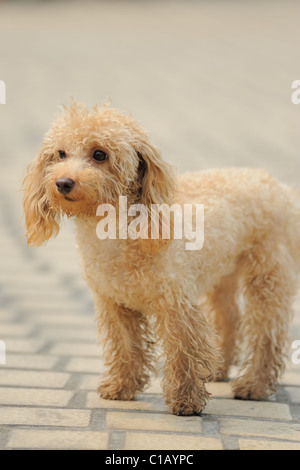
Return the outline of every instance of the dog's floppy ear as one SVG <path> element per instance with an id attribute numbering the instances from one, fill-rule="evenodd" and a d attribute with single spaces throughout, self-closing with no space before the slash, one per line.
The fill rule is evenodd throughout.
<path id="1" fill-rule="evenodd" d="M 175 175 L 174 177 L 173 168 L 167 163 L 162 160 L 159 150 L 153 145 L 148 142 L 143 142 L 138 151 L 139 161 L 140 159 L 139 168 L 139 175 L 141 187 L 141 193 L 140 202 L 150 209 L 151 204 L 171 204 L 173 199 L 176 188 Z"/>
<path id="2" fill-rule="evenodd" d="M 46 186 L 44 180 L 47 155 L 43 155 L 42 150 L 37 158 L 32 162 L 28 168 L 27 174 L 24 178 L 22 188 L 24 191 L 24 207 L 26 227 L 27 229 L 26 236 L 28 245 L 32 244 L 33 245 L 39 246 L 46 242 L 52 235 L 56 235 L 59 230 L 59 214 L 49 207 L 49 203 L 46 196 L 45 190 Z"/>
<path id="3" fill-rule="evenodd" d="M 144 251 L 156 252 L 168 246 L 170 239 L 166 239 L 162 238 L 163 226 L 166 222 L 162 214 L 159 215 L 159 219 L 156 219 L 155 212 L 151 206 L 153 204 L 161 205 L 165 204 L 169 206 L 172 205 L 176 188 L 176 182 L 174 172 L 172 166 L 162 160 L 159 150 L 147 141 L 142 143 L 138 151 L 139 161 L 139 166 L 138 170 L 140 183 L 140 193 L 139 202 L 147 208 L 149 218 L 158 221 L 153 225 L 157 226 L 155 230 L 156 234 L 155 239 L 152 239 L 151 224 L 149 219 L 148 225 L 148 237 L 144 241 L 141 237 L 139 240 Z M 170 238 L 172 238 L 173 230 L 172 222 L 168 221 L 167 223 L 171 225 L 169 228 Z"/>

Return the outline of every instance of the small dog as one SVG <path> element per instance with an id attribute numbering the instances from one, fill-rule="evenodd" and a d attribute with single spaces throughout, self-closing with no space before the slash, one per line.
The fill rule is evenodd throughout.
<path id="1" fill-rule="evenodd" d="M 209 380 L 227 378 L 229 366 L 236 360 L 240 360 L 240 372 L 233 384 L 234 397 L 244 399 L 262 399 L 274 392 L 277 379 L 284 369 L 289 323 L 293 298 L 297 290 L 300 261 L 300 199 L 295 190 L 280 183 L 265 171 L 248 169 L 224 169 L 175 176 L 172 167 L 163 161 L 157 148 L 150 143 L 148 135 L 133 118 L 107 106 L 90 110 L 74 101 L 64 108 L 45 137 L 39 154 L 29 168 L 24 181 L 24 201 L 28 244 L 39 245 L 58 233 L 61 216 L 66 215 L 75 219 L 79 249 L 82 256 L 87 283 L 94 293 L 96 307 L 99 314 L 99 329 L 103 336 L 107 373 L 99 387 L 99 394 L 106 399 L 130 400 L 149 383 L 149 374 L 153 367 L 155 338 L 161 342 L 164 358 L 163 392 L 171 413 L 181 415 L 200 414 L 209 396 L 204 384 Z M 194 251 L 185 249 L 185 239 L 169 238 L 99 239 L 95 231 L 98 223 L 97 208 L 102 202 L 117 207 L 120 195 L 127 197 L 128 204 L 142 203 L 151 212 L 152 204 L 205 204 L 205 240 L 202 250 Z M 238 293 L 243 294 L 243 306 L 239 305 Z M 205 306 L 200 302 L 205 297 Z"/>

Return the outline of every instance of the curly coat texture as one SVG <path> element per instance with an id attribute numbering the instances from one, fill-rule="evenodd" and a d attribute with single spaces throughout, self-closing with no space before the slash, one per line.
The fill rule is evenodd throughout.
<path id="1" fill-rule="evenodd" d="M 300 260 L 300 202 L 294 190 L 280 183 L 265 171 L 248 169 L 225 169 L 175 175 L 171 166 L 163 161 L 157 148 L 150 143 L 149 136 L 133 118 L 107 106 L 90 110 L 73 101 L 57 118 L 45 137 L 39 154 L 29 168 L 24 181 L 24 202 L 28 244 L 40 245 L 58 233 L 62 215 L 75 218 L 77 238 L 87 282 L 94 294 L 108 372 L 98 389 L 103 398 L 130 400 L 149 383 L 149 374 L 154 368 L 154 343 L 161 340 L 164 357 L 163 393 L 172 413 L 187 415 L 201 412 L 209 396 L 204 384 L 209 380 L 227 377 L 229 365 L 239 360 L 240 372 L 233 384 L 234 396 L 246 399 L 261 399 L 274 392 L 277 380 L 284 368 L 292 301 L 297 289 Z M 185 250 L 185 239 L 134 239 L 99 240 L 96 234 L 97 223 L 96 210 L 100 203 L 118 204 L 119 195 L 127 196 L 128 204 L 143 203 L 151 211 L 151 204 L 193 203 L 205 204 L 205 239 L 203 249 L 196 251 Z M 75 183 L 68 197 L 57 190 L 56 181 L 60 178 L 69 178 Z M 108 159 L 97 163 L 92 157 L 97 148 L 108 154 Z M 59 150 L 65 151 L 65 158 L 59 159 Z M 241 292 L 244 300 L 242 307 L 238 300 Z"/>

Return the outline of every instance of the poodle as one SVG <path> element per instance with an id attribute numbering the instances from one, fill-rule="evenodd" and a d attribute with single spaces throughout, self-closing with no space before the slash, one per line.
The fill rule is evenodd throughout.
<path id="1" fill-rule="evenodd" d="M 159 341 L 164 359 L 162 387 L 166 403 L 172 413 L 180 415 L 200 414 L 210 395 L 205 386 L 208 381 L 227 378 L 230 365 L 239 364 L 239 372 L 232 385 L 234 396 L 241 399 L 263 399 L 276 391 L 276 382 L 284 369 L 293 298 L 297 291 L 300 260 L 300 198 L 295 190 L 279 182 L 264 170 L 244 168 L 219 169 L 176 175 L 172 167 L 162 159 L 159 151 L 150 141 L 148 133 L 132 117 L 107 105 L 90 109 L 74 101 L 63 107 L 44 139 L 39 154 L 29 167 L 23 183 L 25 212 L 28 244 L 39 246 L 58 233 L 60 218 L 65 215 L 74 218 L 78 244 L 86 280 L 94 295 L 99 321 L 99 331 L 102 336 L 106 371 L 98 390 L 103 399 L 130 400 L 148 384 L 150 373 L 154 370 L 155 346 Z M 153 205 L 204 204 L 204 245 L 198 250 L 186 250 L 185 238 L 168 237 L 162 237 L 163 217 L 159 217 L 159 236 L 153 237 L 137 236 L 100 239 L 97 235 L 98 206 L 104 204 L 114 206 L 118 228 L 119 196 L 125 196 L 128 205 L 143 204 L 150 218 Z"/>

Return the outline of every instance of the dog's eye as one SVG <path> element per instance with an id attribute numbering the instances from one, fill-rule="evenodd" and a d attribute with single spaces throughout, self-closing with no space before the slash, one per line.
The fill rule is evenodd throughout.
<path id="1" fill-rule="evenodd" d="M 104 151 L 100 150 L 95 150 L 93 154 L 92 158 L 97 161 L 100 162 L 104 161 L 108 159 L 108 156 Z"/>
<path id="2" fill-rule="evenodd" d="M 59 155 L 59 159 L 62 160 L 66 158 L 66 153 L 62 150 L 60 150 L 58 151 Z"/>

